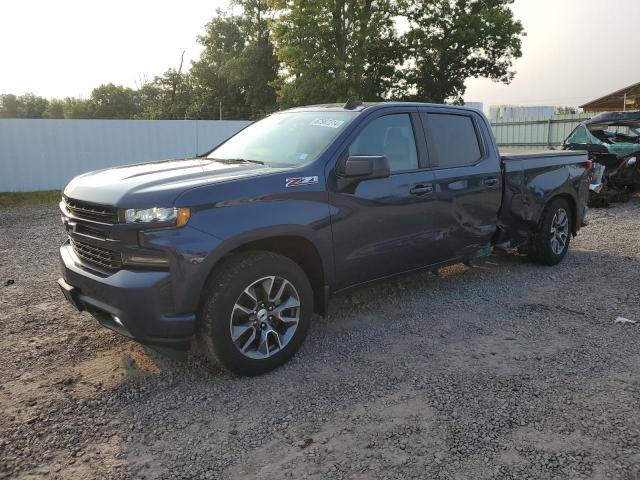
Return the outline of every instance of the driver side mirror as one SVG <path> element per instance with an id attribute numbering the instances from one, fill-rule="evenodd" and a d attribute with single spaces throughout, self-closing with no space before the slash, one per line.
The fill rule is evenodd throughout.
<path id="1" fill-rule="evenodd" d="M 390 167 L 388 159 L 384 156 L 345 156 L 340 160 L 336 166 L 336 174 L 340 177 L 349 179 L 360 180 L 382 178 L 390 177 Z"/>

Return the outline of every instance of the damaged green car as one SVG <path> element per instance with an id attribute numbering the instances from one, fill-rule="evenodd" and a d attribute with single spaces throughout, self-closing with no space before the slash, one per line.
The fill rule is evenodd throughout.
<path id="1" fill-rule="evenodd" d="M 590 188 L 590 206 L 595 207 L 607 206 L 613 202 L 625 202 L 629 200 L 632 194 L 640 190 L 640 112 L 615 112 L 600 114 L 582 123 L 575 128 L 562 145 L 564 150 L 575 150 L 588 151 L 590 160 L 594 161 L 594 166 Z"/>

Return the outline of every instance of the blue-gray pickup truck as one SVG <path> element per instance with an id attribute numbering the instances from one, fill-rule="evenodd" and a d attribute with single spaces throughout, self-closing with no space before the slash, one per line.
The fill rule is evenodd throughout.
<path id="1" fill-rule="evenodd" d="M 58 282 L 66 298 L 80 310 L 90 312 L 101 324 L 138 341 L 164 351 L 186 350 L 197 344 L 207 357 L 236 374 L 253 375 L 271 370 L 288 360 L 301 347 L 314 313 L 325 315 L 330 295 L 386 277 L 473 260 L 490 254 L 493 248 L 516 249 L 549 266 L 561 262 L 585 218 L 591 164 L 585 153 L 565 151 L 500 156 L 490 126 L 481 112 L 461 107 L 412 103 L 364 104 L 351 100 L 344 105 L 321 105 L 285 110 L 254 123 L 201 157 L 124 166 L 79 175 L 65 187 L 60 207 L 68 239 L 60 249 L 62 277 Z"/>

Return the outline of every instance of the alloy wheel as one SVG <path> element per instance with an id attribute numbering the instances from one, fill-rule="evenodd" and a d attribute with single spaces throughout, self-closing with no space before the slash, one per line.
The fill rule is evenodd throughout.
<path id="1" fill-rule="evenodd" d="M 244 289 L 236 301 L 230 317 L 230 331 L 232 341 L 241 354 L 251 359 L 265 359 L 283 350 L 293 338 L 300 319 L 300 297 L 293 284 L 284 278 L 277 276 L 268 276 L 257 280 Z"/>
<path id="2" fill-rule="evenodd" d="M 566 247 L 569 234 L 569 218 L 567 213 L 563 208 L 559 208 L 555 213 L 551 223 L 550 240 L 550 245 L 553 252 L 557 255 L 562 254 Z"/>

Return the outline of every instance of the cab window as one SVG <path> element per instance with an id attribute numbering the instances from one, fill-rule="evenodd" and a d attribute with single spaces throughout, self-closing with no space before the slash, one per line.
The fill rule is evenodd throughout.
<path id="1" fill-rule="evenodd" d="M 349 151 L 349 156 L 386 156 L 389 162 L 391 173 L 418 169 L 418 158 L 414 132 L 409 114 L 392 114 L 377 118 L 367 125 L 350 146 Z"/>
<path id="2" fill-rule="evenodd" d="M 482 152 L 473 120 L 470 116 L 451 114 L 428 114 L 428 124 L 439 168 L 448 168 L 472 165 L 478 162 L 482 156 Z"/>

